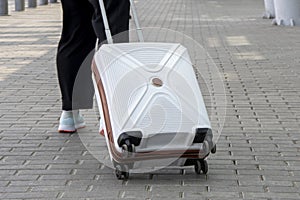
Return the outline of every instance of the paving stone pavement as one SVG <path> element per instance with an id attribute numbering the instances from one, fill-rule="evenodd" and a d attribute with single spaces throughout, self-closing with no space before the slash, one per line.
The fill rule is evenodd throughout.
<path id="1" fill-rule="evenodd" d="M 84 111 L 88 126 L 75 134 L 60 134 L 56 133 L 61 104 L 55 65 L 56 48 L 61 30 L 61 13 L 60 4 L 52 4 L 20 12 L 10 12 L 10 16 L 0 17 L 0 150 L 0 199 L 214 199 L 300 199 L 300 122 L 300 27 L 282 27 L 272 26 L 270 20 L 261 19 L 264 9 L 262 0 L 138 0 L 136 2 L 142 26 L 147 27 L 162 27 L 183 33 L 191 37 L 205 48 L 221 75 L 224 85 L 227 102 L 225 123 L 219 140 L 217 153 L 209 158 L 209 173 L 205 175 L 195 175 L 192 169 L 181 170 L 175 169 L 161 170 L 151 174 L 135 174 L 127 181 L 116 180 L 113 170 L 101 163 L 92 155 L 96 148 L 82 143 L 86 133 L 97 134 L 98 124 L 95 109 Z M 212 99 L 204 83 L 201 88 L 210 114 L 215 112 Z M 100 138 L 98 145 L 105 149 L 104 140 Z"/>

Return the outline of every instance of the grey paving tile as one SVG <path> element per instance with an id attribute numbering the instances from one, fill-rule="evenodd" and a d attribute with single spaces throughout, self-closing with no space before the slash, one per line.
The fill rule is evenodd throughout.
<path id="1" fill-rule="evenodd" d="M 105 167 L 88 152 L 97 150 L 97 146 L 85 147 L 78 134 L 60 134 L 56 132 L 60 109 L 60 94 L 56 76 L 55 61 L 56 49 L 61 27 L 61 4 L 53 4 L 32 9 L 28 9 L 24 12 L 10 12 L 11 16 L 0 17 L 0 129 L 0 199 L 7 199 L 189 199 L 299 199 L 300 174 L 299 151 L 300 108 L 299 27 L 292 28 L 272 26 L 270 20 L 264 20 L 260 17 L 264 10 L 263 1 L 257 0 L 250 1 L 244 0 L 212 1 L 202 0 L 145 0 L 136 2 L 142 27 L 161 27 L 181 32 L 188 35 L 205 48 L 218 69 L 223 80 L 227 102 L 225 123 L 218 144 L 218 153 L 209 158 L 209 175 L 195 175 L 192 168 L 186 169 L 184 176 L 177 171 L 157 172 L 153 175 L 145 174 L 133 174 L 128 181 L 118 181 L 110 168 Z M 210 114 L 217 111 L 207 90 L 218 84 L 207 84 L 199 78 L 205 101 Z M 183 42 L 181 37 L 176 37 L 172 34 L 152 34 L 145 31 L 146 38 Z M 93 111 L 85 111 L 85 117 L 88 124 L 88 131 L 98 132 L 98 125 Z M 200 67 L 202 73 L 207 73 L 205 66 L 207 60 L 193 52 L 196 43 L 188 47 Z M 11 10 L 15 2 L 10 0 Z M 216 117 L 212 116 L 212 120 L 215 125 Z M 132 21 L 129 27 L 134 28 Z"/>

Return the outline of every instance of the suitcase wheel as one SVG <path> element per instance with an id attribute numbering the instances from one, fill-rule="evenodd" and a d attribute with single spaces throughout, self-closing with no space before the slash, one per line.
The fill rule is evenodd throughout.
<path id="1" fill-rule="evenodd" d="M 134 153 L 136 152 L 135 145 L 133 144 L 131 144 L 131 152 Z"/>
<path id="2" fill-rule="evenodd" d="M 115 174 L 118 180 L 127 180 L 129 177 L 129 172 L 128 167 L 125 166 L 123 170 L 122 169 L 120 165 L 117 165 L 115 170 Z"/>
<path id="3" fill-rule="evenodd" d="M 136 145 L 132 144 L 127 145 L 129 144 L 124 144 L 123 143 L 122 148 L 123 157 L 126 158 L 133 156 L 133 152 L 134 154 L 136 150 L 135 147 L 135 146 Z"/>
<path id="4" fill-rule="evenodd" d="M 129 154 L 128 149 L 128 145 L 124 144 L 122 146 L 122 153 L 124 158 L 127 158 Z"/>
<path id="5" fill-rule="evenodd" d="M 202 160 L 197 160 L 194 166 L 194 167 L 196 174 L 201 174 L 201 170 L 203 174 L 207 174 L 208 172 L 208 164 L 206 160 L 200 159 Z"/>
<path id="6" fill-rule="evenodd" d="M 217 149 L 216 145 L 213 145 L 215 146 L 211 149 L 211 153 L 214 154 L 215 154 Z"/>

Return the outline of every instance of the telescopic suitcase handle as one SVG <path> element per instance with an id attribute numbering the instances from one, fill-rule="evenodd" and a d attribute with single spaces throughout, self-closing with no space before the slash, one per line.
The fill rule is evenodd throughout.
<path id="1" fill-rule="evenodd" d="M 136 9 L 135 4 L 133 0 L 128 0 L 130 1 L 131 9 L 134 20 L 135 26 L 136 26 L 137 34 L 139 42 L 144 42 L 144 39 L 142 30 L 139 23 L 138 16 Z"/>
<path id="2" fill-rule="evenodd" d="M 104 23 L 105 32 L 108 44 L 113 44 L 113 40 L 110 29 L 106 13 L 105 6 L 103 0 L 99 0 L 100 7 L 103 21 Z M 130 1 L 131 9 L 134 20 L 135 25 L 137 30 L 137 34 L 139 42 L 144 42 L 144 40 L 142 30 L 140 27 L 140 26 L 137 14 L 135 5 L 133 1 L 134 0 L 128 0 Z M 96 49 L 98 49 L 98 41 L 97 39 Z"/>

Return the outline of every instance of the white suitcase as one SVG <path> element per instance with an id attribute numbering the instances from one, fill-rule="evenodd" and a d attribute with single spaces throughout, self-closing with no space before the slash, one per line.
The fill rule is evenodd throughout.
<path id="1" fill-rule="evenodd" d="M 146 169 L 158 167 L 194 165 L 196 173 L 207 173 L 208 167 L 205 159 L 210 151 L 215 153 L 215 147 L 212 143 L 212 135 L 211 126 L 199 86 L 186 48 L 176 43 L 145 43 L 147 42 L 113 44 L 109 30 L 102 0 L 100 0 L 104 22 L 109 43 L 101 46 L 94 56 L 92 68 L 95 91 L 101 117 L 100 126 L 100 132 L 105 136 L 111 160 L 116 168 L 116 176 L 120 179 L 128 178 L 130 169 Z M 131 1 L 131 6 L 137 27 L 139 27 L 133 3 Z M 139 31 L 139 37 L 142 42 L 142 35 Z"/>

